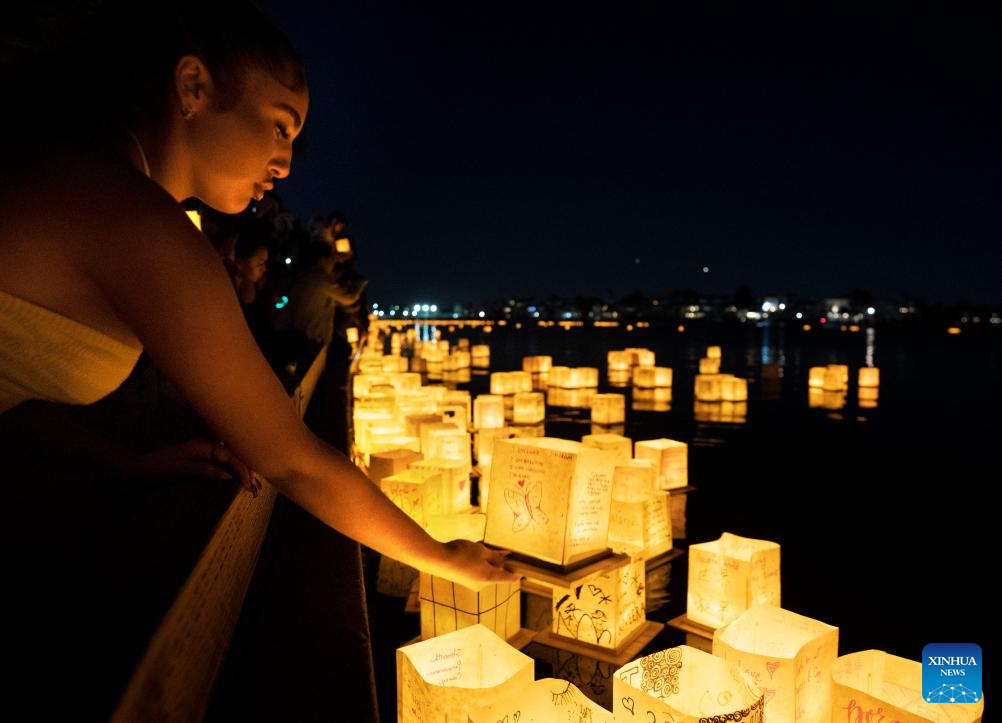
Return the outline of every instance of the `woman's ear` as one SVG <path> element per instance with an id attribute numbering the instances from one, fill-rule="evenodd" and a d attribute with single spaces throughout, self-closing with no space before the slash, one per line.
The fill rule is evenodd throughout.
<path id="1" fill-rule="evenodd" d="M 193 55 L 185 55 L 179 59 L 175 68 L 175 86 L 178 97 L 180 113 L 185 120 L 190 120 L 196 115 L 207 110 L 209 106 L 209 99 L 213 91 L 212 79 L 207 67 L 201 59 Z"/>

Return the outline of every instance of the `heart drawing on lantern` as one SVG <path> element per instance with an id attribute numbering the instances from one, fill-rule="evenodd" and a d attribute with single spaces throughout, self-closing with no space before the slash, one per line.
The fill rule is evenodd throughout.
<path id="1" fill-rule="evenodd" d="M 520 532 L 529 526 L 530 522 L 546 525 L 549 521 L 548 516 L 541 508 L 542 485 L 541 481 L 537 481 L 527 490 L 511 488 L 504 490 L 505 499 L 514 516 L 512 526 L 513 532 Z M 525 479 L 517 481 L 519 486 L 524 487 Z"/>
<path id="2" fill-rule="evenodd" d="M 762 689 L 764 696 L 764 704 L 768 704 L 772 698 L 776 696 L 776 689 L 771 689 L 764 688 Z"/>
<path id="3" fill-rule="evenodd" d="M 634 712 L 635 703 L 632 697 L 623 697 L 621 700 L 622 706 L 632 714 L 633 716 Z"/>
<path id="4" fill-rule="evenodd" d="M 780 666 L 780 662 L 766 662 L 765 666 L 770 676 L 770 679 L 772 679 L 774 673 Z"/>

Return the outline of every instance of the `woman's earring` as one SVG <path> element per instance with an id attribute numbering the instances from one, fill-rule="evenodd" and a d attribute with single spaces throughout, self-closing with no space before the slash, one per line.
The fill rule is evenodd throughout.
<path id="1" fill-rule="evenodd" d="M 187 106 L 182 107 L 182 116 L 184 120 L 189 121 L 194 117 L 194 110 Z"/>

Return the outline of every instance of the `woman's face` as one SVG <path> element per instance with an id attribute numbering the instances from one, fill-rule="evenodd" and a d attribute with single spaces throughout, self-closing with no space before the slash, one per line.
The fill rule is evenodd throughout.
<path id="1" fill-rule="evenodd" d="M 190 121 L 185 122 L 191 156 L 190 163 L 193 194 L 218 211 L 233 214 L 243 211 L 252 200 L 262 198 L 265 191 L 272 189 L 274 178 L 285 178 L 290 172 L 292 157 L 292 141 L 301 131 L 309 105 L 307 92 L 298 93 L 287 88 L 265 71 L 252 69 L 247 71 L 242 97 L 236 105 L 222 113 L 214 111 L 210 103 Z"/>
<path id="2" fill-rule="evenodd" d="M 256 284 L 262 279 L 266 271 L 268 258 L 268 252 L 267 248 L 262 248 L 247 258 L 238 260 L 235 264 L 240 275 L 248 282 Z"/>

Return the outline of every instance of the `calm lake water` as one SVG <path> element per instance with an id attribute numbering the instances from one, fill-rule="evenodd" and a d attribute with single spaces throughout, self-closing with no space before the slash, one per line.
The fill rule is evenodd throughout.
<path id="1" fill-rule="evenodd" d="M 601 391 L 626 393 L 627 410 L 624 434 L 636 440 L 665 437 L 689 443 L 689 481 L 699 490 L 689 495 L 685 545 L 715 539 L 725 531 L 782 545 L 782 607 L 839 627 L 839 654 L 875 648 L 918 661 L 927 642 L 977 642 L 984 647 L 998 607 L 984 584 L 1000 568 L 989 552 L 999 550 L 988 528 L 995 519 L 1001 475 L 998 414 L 1002 406 L 1002 333 L 951 336 L 882 328 L 849 332 L 718 325 L 640 329 L 629 332 L 624 328 L 516 329 L 510 324 L 492 332 L 442 329 L 444 339 L 466 337 L 491 344 L 491 371 L 520 370 L 523 355 L 549 354 L 555 365 L 599 367 Z M 606 352 L 627 347 L 646 347 L 656 352 L 657 364 L 675 370 L 669 410 L 635 411 L 632 388 L 611 387 L 606 373 Z M 749 379 L 749 398 L 745 420 L 722 422 L 695 410 L 693 388 L 698 361 L 709 343 L 723 347 L 721 371 Z M 808 368 L 833 363 L 850 366 L 850 390 L 841 410 L 809 407 Z M 546 435 L 573 439 L 592 432 L 588 409 L 547 408 Z M 648 616 L 661 622 L 685 612 L 685 558 L 673 564 L 668 603 Z M 859 405 L 855 372 L 869 361 L 880 369 L 879 397 L 875 409 Z M 474 371 L 468 383 L 457 384 L 474 395 L 488 392 L 489 376 Z M 685 642 L 681 634 L 669 629 L 657 638 L 647 652 Z"/>

